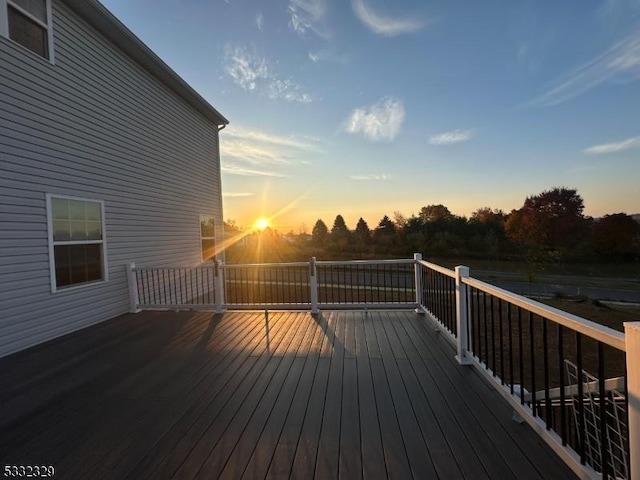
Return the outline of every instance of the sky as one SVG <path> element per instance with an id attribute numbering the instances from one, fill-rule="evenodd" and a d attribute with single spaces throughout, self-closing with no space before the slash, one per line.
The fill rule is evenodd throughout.
<path id="1" fill-rule="evenodd" d="M 526 197 L 559 186 L 577 189 L 585 202 L 585 214 L 596 217 L 617 212 L 640 213 L 640 0 L 495 1 L 393 0 L 102 0 L 103 4 L 188 83 L 231 122 L 220 134 L 224 218 L 249 228 L 259 216 L 266 216 L 281 233 L 310 231 L 319 217 L 330 227 L 338 213 L 352 230 L 360 216 L 373 228 L 385 214 L 417 215 L 423 205 L 444 204 L 455 214 L 468 216 L 482 206 L 510 211 L 521 207 Z"/>

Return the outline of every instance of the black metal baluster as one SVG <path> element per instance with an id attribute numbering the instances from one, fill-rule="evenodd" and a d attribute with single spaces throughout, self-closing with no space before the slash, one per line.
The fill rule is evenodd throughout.
<path id="1" fill-rule="evenodd" d="M 602 473 L 602 478 L 605 479 L 609 478 L 608 457 L 607 420 L 606 398 L 605 379 L 604 344 L 598 340 L 598 377 L 599 399 L 599 405 L 600 423 L 599 427 L 600 433 L 600 449 Z"/>
<path id="2" fill-rule="evenodd" d="M 578 437 L 579 441 L 578 444 L 580 459 L 582 464 L 586 464 L 585 437 L 586 430 L 584 412 L 584 396 L 582 352 L 582 335 L 578 332 L 576 332 L 577 370 L 578 393 L 577 404 L 579 407 L 578 414 Z"/>
<path id="3" fill-rule="evenodd" d="M 560 434 L 563 446 L 567 445 L 566 404 L 565 394 L 564 355 L 563 326 L 558 323 L 557 333 L 558 331 L 558 365 L 560 381 Z"/>
<path id="4" fill-rule="evenodd" d="M 524 380 L 524 362 L 523 347 L 522 324 L 522 311 L 521 307 L 517 307 L 518 309 L 517 313 L 518 321 L 519 347 L 519 370 L 520 392 L 520 399 L 522 406 L 525 403 L 524 398 L 524 391 L 525 387 Z"/>
<path id="5" fill-rule="evenodd" d="M 489 348 L 488 343 L 489 339 L 488 332 L 487 306 L 487 293 L 483 292 L 483 303 L 482 307 L 483 311 L 483 315 L 484 335 L 485 335 L 484 342 L 485 360 L 484 358 L 485 367 L 488 367 L 489 361 Z"/>
<path id="6" fill-rule="evenodd" d="M 496 376 L 496 358 L 495 325 L 494 302 L 494 297 L 492 294 L 490 297 L 490 310 L 491 332 L 492 358 L 492 365 L 491 369 L 494 377 Z"/>
<path id="7" fill-rule="evenodd" d="M 547 430 L 551 430 L 551 416 L 552 410 L 550 406 L 549 383 L 549 361 L 548 354 L 549 356 L 548 341 L 548 331 L 547 318 L 542 317 L 543 337 L 543 358 L 544 378 L 545 400 L 545 412 L 546 426 Z"/>
<path id="8" fill-rule="evenodd" d="M 532 409 L 532 413 L 534 417 L 537 416 L 536 384 L 535 357 L 534 334 L 534 317 L 531 311 L 528 315 L 529 319 L 530 343 L 531 379 L 531 387 Z"/>
<path id="9" fill-rule="evenodd" d="M 499 332 L 499 348 L 500 372 L 501 384 L 504 385 L 505 383 L 504 354 L 504 348 L 503 325 L 503 316 L 502 312 L 503 308 L 503 301 L 500 299 L 498 299 L 498 310 Z"/>
<path id="10" fill-rule="evenodd" d="M 509 358 L 509 366 L 510 378 L 509 382 L 510 388 L 510 392 L 513 396 L 514 392 L 514 373 L 513 350 L 513 341 L 512 324 L 512 320 L 511 303 L 507 302 L 507 314 L 508 328 Z"/>

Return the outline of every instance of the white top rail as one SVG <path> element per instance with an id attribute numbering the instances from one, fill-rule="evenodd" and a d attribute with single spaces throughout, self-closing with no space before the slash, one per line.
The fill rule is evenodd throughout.
<path id="1" fill-rule="evenodd" d="M 225 264 L 221 265 L 223 268 L 228 269 L 251 267 L 254 268 L 276 268 L 299 267 L 307 267 L 311 264 L 308 262 L 291 262 L 287 263 L 265 263 L 233 264 Z"/>
<path id="2" fill-rule="evenodd" d="M 215 270 L 215 265 L 211 264 L 209 265 L 201 265 L 189 267 L 190 266 L 182 266 L 154 267 L 136 266 L 132 269 L 135 271 L 151 271 L 149 272 L 158 271 L 173 271 L 196 270 Z"/>
<path id="3" fill-rule="evenodd" d="M 419 260 L 418 263 L 430 269 L 453 278 L 455 278 L 455 271 L 446 268 L 423 260 Z"/>
<path id="4" fill-rule="evenodd" d="M 397 264 L 405 264 L 409 265 L 415 263 L 415 260 L 411 259 L 391 259 L 387 260 L 363 260 L 341 261 L 316 261 L 316 265 L 321 266 L 348 265 L 364 265 Z"/>
<path id="5" fill-rule="evenodd" d="M 622 351 L 626 351 L 625 340 L 625 334 L 615 330 L 583 318 L 546 305 L 473 278 L 463 277 L 462 280 L 463 283 L 515 305 L 533 313 L 541 316 L 610 346 Z"/>

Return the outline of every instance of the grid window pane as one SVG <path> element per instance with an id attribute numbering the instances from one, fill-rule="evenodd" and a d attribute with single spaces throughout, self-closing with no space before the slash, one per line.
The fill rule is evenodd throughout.
<path id="1" fill-rule="evenodd" d="M 69 219 L 69 207 L 67 199 L 59 198 L 51 198 L 52 216 L 53 219 Z"/>
<path id="2" fill-rule="evenodd" d="M 69 212 L 71 220 L 80 220 L 84 221 L 86 219 L 85 210 L 85 202 L 77 200 L 69 200 Z"/>
<path id="3" fill-rule="evenodd" d="M 202 256 L 203 260 L 208 260 L 214 257 L 215 255 L 215 240 L 213 239 L 203 239 L 202 242 Z"/>
<path id="4" fill-rule="evenodd" d="M 59 220 L 53 219 L 53 235 L 54 241 L 67 241 L 71 240 L 69 221 L 65 219 L 57 219 Z"/>
<path id="5" fill-rule="evenodd" d="M 101 222 L 101 207 L 99 203 L 93 202 L 85 202 L 85 206 L 86 220 L 91 221 L 96 221 Z"/>
<path id="6" fill-rule="evenodd" d="M 69 221 L 70 231 L 70 239 L 73 241 L 82 241 L 87 239 L 86 232 L 86 221 L 71 220 Z"/>
<path id="7" fill-rule="evenodd" d="M 200 220 L 201 230 L 201 238 L 207 238 L 215 237 L 215 230 L 214 221 L 213 217 L 207 216 L 201 216 Z"/>
<path id="8" fill-rule="evenodd" d="M 86 240 L 102 240 L 102 225 L 100 221 L 86 221 Z"/>
<path id="9" fill-rule="evenodd" d="M 57 286 L 65 286 L 99 280 L 103 279 L 102 258 L 102 244 L 91 244 L 89 245 L 56 245 L 54 248 L 54 254 L 56 265 L 56 282 Z"/>
<path id="10" fill-rule="evenodd" d="M 9 37 L 13 40 L 35 53 L 45 58 L 48 58 L 48 42 L 47 31 L 48 30 L 24 15 L 14 8 L 8 6 Z"/>
<path id="11" fill-rule="evenodd" d="M 46 24 L 47 22 L 47 15 L 46 0 L 9 0 L 42 22 Z"/>

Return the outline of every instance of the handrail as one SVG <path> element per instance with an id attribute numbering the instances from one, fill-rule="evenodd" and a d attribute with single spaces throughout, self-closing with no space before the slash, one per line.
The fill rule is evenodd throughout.
<path id="1" fill-rule="evenodd" d="M 452 278 L 455 278 L 455 271 L 446 268 L 423 260 L 418 260 L 417 263 L 428 268 L 435 271 L 448 276 Z"/>
<path id="2" fill-rule="evenodd" d="M 625 334 L 597 323 L 530 299 L 471 277 L 464 277 L 460 280 L 465 284 L 470 286 L 532 312 L 587 336 L 624 352 L 626 351 L 625 338 Z"/>
<path id="3" fill-rule="evenodd" d="M 316 265 L 321 266 L 328 265 L 326 266 L 347 265 L 369 265 L 392 264 L 405 264 L 410 265 L 415 263 L 415 259 L 388 259 L 386 260 L 362 260 L 340 261 L 316 261 Z"/>
<path id="4" fill-rule="evenodd" d="M 225 263 L 221 265 L 222 268 L 227 269 L 254 267 L 257 268 L 275 268 L 298 267 L 307 267 L 311 264 L 308 262 L 290 262 L 286 263 L 264 263 L 236 264 L 230 263 L 232 264 Z"/>

